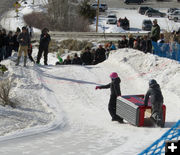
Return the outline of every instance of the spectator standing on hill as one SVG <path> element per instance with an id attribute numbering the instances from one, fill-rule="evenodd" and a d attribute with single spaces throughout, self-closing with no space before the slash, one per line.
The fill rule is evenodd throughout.
<path id="1" fill-rule="evenodd" d="M 6 34 L 6 30 L 4 29 L 2 29 L 2 59 L 5 59 L 6 57 L 6 52 L 7 54 L 6 48 L 8 44 L 7 35 Z"/>
<path id="2" fill-rule="evenodd" d="M 28 48 L 28 56 L 31 62 L 35 63 L 35 62 L 32 56 L 33 48 L 32 49 L 32 44 L 30 44 L 30 46 Z"/>
<path id="3" fill-rule="evenodd" d="M 81 65 L 82 65 L 82 61 L 80 57 L 79 58 L 77 52 L 76 54 L 75 52 L 74 57 L 72 61 L 72 64 Z"/>
<path id="4" fill-rule="evenodd" d="M 2 31 L 0 29 L 0 63 L 3 59 L 2 48 L 3 44 Z"/>
<path id="5" fill-rule="evenodd" d="M 19 43 L 18 56 L 16 64 L 16 66 L 19 65 L 20 60 L 22 53 L 23 51 L 24 53 L 24 67 L 26 67 L 27 58 L 28 52 L 28 48 L 30 45 L 30 39 L 28 31 L 27 33 L 27 29 L 26 27 L 22 27 L 22 32 L 18 35 L 17 40 Z"/>
<path id="6" fill-rule="evenodd" d="M 95 53 L 95 64 L 101 63 L 102 62 L 106 60 L 106 50 L 101 46 L 103 45 L 99 45 L 99 46 Z"/>
<path id="7" fill-rule="evenodd" d="M 128 46 L 129 48 L 133 48 L 134 40 L 136 39 L 134 39 L 132 34 L 129 34 L 128 36 L 129 40 L 128 41 Z"/>
<path id="8" fill-rule="evenodd" d="M 13 33 L 12 31 L 9 31 L 7 38 L 7 42 L 6 53 L 6 58 L 10 57 L 12 55 L 12 51 L 14 46 Z"/>
<path id="9" fill-rule="evenodd" d="M 17 37 L 20 33 L 21 32 L 20 28 L 17 28 L 15 34 L 13 36 L 13 40 L 14 44 L 13 49 L 15 52 L 18 52 L 19 44 L 18 40 L 17 42 Z"/>
<path id="10" fill-rule="evenodd" d="M 157 19 L 154 19 L 153 21 L 153 25 L 151 31 L 151 40 L 155 42 L 157 42 L 159 40 L 160 34 L 160 27 L 157 22 Z"/>
<path id="11" fill-rule="evenodd" d="M 128 47 L 128 40 L 127 40 L 125 35 L 123 35 L 122 38 L 122 40 L 118 42 L 118 48 L 124 48 Z"/>
<path id="12" fill-rule="evenodd" d="M 33 32 L 33 28 L 30 24 L 27 28 L 31 39 L 33 35 L 34 30 Z"/>
<path id="13" fill-rule="evenodd" d="M 87 47 L 84 52 L 81 56 L 82 64 L 85 65 L 92 65 L 92 53 L 91 55 L 90 49 L 91 48 Z"/>
<path id="14" fill-rule="evenodd" d="M 48 52 L 49 44 L 51 40 L 51 38 L 49 34 L 48 35 L 49 30 L 46 28 L 45 27 L 42 31 L 40 38 L 40 42 L 39 49 L 37 57 L 37 59 L 36 63 L 39 64 L 40 62 L 41 56 L 42 58 L 42 54 L 44 51 L 44 65 L 49 65 L 47 64 L 48 58 Z"/>

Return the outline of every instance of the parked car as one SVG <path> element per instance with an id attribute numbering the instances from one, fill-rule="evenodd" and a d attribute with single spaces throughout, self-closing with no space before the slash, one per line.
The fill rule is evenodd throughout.
<path id="1" fill-rule="evenodd" d="M 129 30 L 130 29 L 129 26 L 129 21 L 126 17 L 124 18 L 119 18 L 118 23 L 117 21 L 117 26 L 120 27 L 121 27 L 125 30 Z"/>
<path id="2" fill-rule="evenodd" d="M 149 9 L 145 12 L 145 16 L 146 15 L 149 17 L 156 16 L 165 17 L 166 15 L 166 13 L 161 12 L 158 10 L 153 9 Z"/>
<path id="3" fill-rule="evenodd" d="M 99 11 L 101 12 L 105 12 L 108 8 L 107 4 L 103 3 L 101 4 L 99 4 Z M 95 9 L 96 10 L 98 6 L 98 4 L 97 3 L 93 3 L 92 5 L 91 3 L 91 8 Z"/>
<path id="4" fill-rule="evenodd" d="M 109 20 L 108 18 L 106 24 L 115 24 L 116 26 L 117 22 L 117 19 L 113 18 L 109 18 Z"/>
<path id="5" fill-rule="evenodd" d="M 117 24 L 117 16 L 114 14 L 109 14 L 107 17 L 106 25 L 107 24 Z"/>
<path id="6" fill-rule="evenodd" d="M 108 18 L 112 18 L 115 19 L 113 18 L 117 19 L 117 16 L 114 14 L 110 14 L 106 17 Z"/>
<path id="7" fill-rule="evenodd" d="M 177 10 L 180 10 L 180 8 L 169 8 L 167 12 L 168 13 L 172 13 Z"/>
<path id="8" fill-rule="evenodd" d="M 142 30 L 151 31 L 152 25 L 152 21 L 148 19 L 144 19 L 142 23 Z"/>
<path id="9" fill-rule="evenodd" d="M 152 8 L 144 6 L 142 8 L 142 6 L 138 8 L 138 13 L 142 14 L 143 16 L 147 10 Z"/>
<path id="10" fill-rule="evenodd" d="M 170 20 L 174 20 L 176 23 L 179 19 L 180 21 L 180 10 L 177 10 L 172 13 L 168 15 L 168 19 Z"/>
<path id="11" fill-rule="evenodd" d="M 145 1 L 143 0 L 124 0 L 124 3 L 129 4 L 136 3 L 134 4 L 139 4 L 139 5 Z"/>

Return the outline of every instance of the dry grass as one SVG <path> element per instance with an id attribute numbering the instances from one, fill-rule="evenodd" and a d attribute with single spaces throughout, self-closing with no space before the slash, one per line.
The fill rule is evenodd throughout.
<path id="1" fill-rule="evenodd" d="M 1 80 L 0 83 L 0 104 L 4 105 L 2 106 L 10 105 L 11 107 L 15 107 L 14 103 L 10 100 L 10 94 L 12 87 L 12 80 L 8 79 L 3 79 L 5 80 Z"/>
<path id="2" fill-rule="evenodd" d="M 87 47 L 91 47 L 89 48 L 93 47 L 93 44 L 90 42 L 86 41 L 82 41 L 70 39 L 66 39 L 68 40 L 62 40 L 64 41 L 60 42 L 60 46 L 61 48 L 75 51 L 79 51 L 85 49 Z"/>

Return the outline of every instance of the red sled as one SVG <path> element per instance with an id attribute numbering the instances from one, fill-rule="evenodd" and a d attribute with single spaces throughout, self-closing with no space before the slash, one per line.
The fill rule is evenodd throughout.
<path id="1" fill-rule="evenodd" d="M 116 110 L 116 114 L 127 121 L 131 124 L 139 127 L 144 126 L 145 126 L 144 122 L 145 118 L 145 115 L 148 115 L 148 113 L 150 118 L 152 108 L 151 107 L 151 103 L 149 102 L 147 107 L 144 106 L 144 95 L 126 95 L 117 98 Z M 166 107 L 164 104 L 163 107 L 163 120 L 165 124 L 166 109 Z"/>

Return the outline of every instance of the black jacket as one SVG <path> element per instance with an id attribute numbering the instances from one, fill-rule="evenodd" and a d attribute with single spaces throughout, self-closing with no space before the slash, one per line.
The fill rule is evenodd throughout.
<path id="1" fill-rule="evenodd" d="M 95 59 L 96 63 L 100 63 L 106 60 L 106 53 L 105 55 L 106 51 L 104 48 L 99 49 L 101 48 L 98 48 L 95 53 Z"/>
<path id="2" fill-rule="evenodd" d="M 76 57 L 78 58 L 74 58 L 72 61 L 72 64 L 82 65 L 82 61 L 80 57 Z"/>
<path id="3" fill-rule="evenodd" d="M 106 89 L 110 88 L 111 92 L 111 96 L 115 96 L 116 97 L 121 95 L 120 87 L 120 83 L 121 81 L 119 77 L 117 78 L 112 80 L 112 82 L 106 85 L 100 86 L 101 89 Z"/>
<path id="4" fill-rule="evenodd" d="M 134 40 L 136 39 L 132 38 L 129 38 L 128 45 L 129 48 L 133 48 L 134 44 Z"/>
<path id="5" fill-rule="evenodd" d="M 49 44 L 51 40 L 51 38 L 49 34 L 44 34 L 43 32 L 40 37 L 40 48 L 44 49 L 48 49 Z"/>
<path id="6" fill-rule="evenodd" d="M 128 40 L 126 38 L 125 40 L 121 40 L 119 43 L 118 48 L 124 48 L 128 47 Z"/>
<path id="7" fill-rule="evenodd" d="M 149 97 L 150 97 L 150 101 L 152 105 L 154 105 L 158 103 L 163 103 L 163 96 L 161 92 L 161 90 L 159 84 L 153 84 L 155 85 L 151 85 L 145 96 L 144 105 L 147 106 L 148 104 Z"/>
<path id="8" fill-rule="evenodd" d="M 17 35 L 16 33 L 13 37 L 14 45 L 15 48 L 18 48 L 19 46 L 19 42 L 17 40 Z"/>
<path id="9" fill-rule="evenodd" d="M 84 52 L 81 56 L 81 59 L 84 64 L 87 65 L 91 65 L 92 63 L 92 56 L 90 51 L 88 51 Z"/>
<path id="10" fill-rule="evenodd" d="M 69 59 L 65 59 L 63 63 L 65 65 L 71 64 L 71 60 Z"/>

